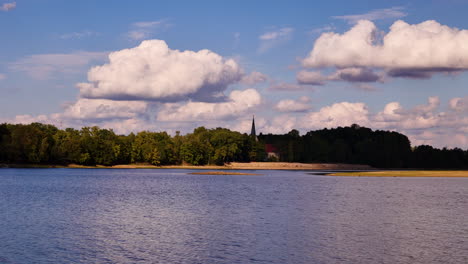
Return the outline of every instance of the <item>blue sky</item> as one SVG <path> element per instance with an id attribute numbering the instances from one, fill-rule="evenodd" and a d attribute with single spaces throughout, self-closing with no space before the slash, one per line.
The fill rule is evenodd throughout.
<path id="1" fill-rule="evenodd" d="M 189 132 L 196 126 L 221 126 L 244 132 L 248 131 L 251 116 L 255 113 L 259 132 L 283 133 L 297 127 L 302 133 L 311 130 L 357 123 L 376 129 L 394 130 L 407 134 L 414 145 L 423 144 L 468 148 L 468 57 L 464 40 L 468 40 L 467 0 L 404 1 L 327 1 L 319 4 L 312 1 L 19 1 L 4 0 L 0 2 L 1 45 L 0 54 L 0 122 L 49 122 L 61 127 L 77 127 L 95 125 L 112 128 L 121 134 L 145 129 Z M 109 62 L 109 53 L 116 54 L 116 61 Z M 95 66 L 102 66 L 102 70 L 91 70 Z M 366 44 L 366 38 L 371 38 L 371 44 Z"/>

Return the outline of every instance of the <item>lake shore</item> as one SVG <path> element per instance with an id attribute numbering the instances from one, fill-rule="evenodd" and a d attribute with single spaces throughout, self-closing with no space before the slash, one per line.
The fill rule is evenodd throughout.
<path id="1" fill-rule="evenodd" d="M 247 163 L 233 162 L 222 166 L 212 165 L 195 166 L 193 165 L 178 165 L 158 166 L 142 164 L 116 165 L 109 168 L 148 168 L 171 169 L 188 169 L 211 170 L 372 170 L 373 168 L 367 165 L 349 164 L 333 164 L 311 163 L 299 163 L 277 162 L 253 162 Z"/>
<path id="2" fill-rule="evenodd" d="M 73 164 L 65 165 L 48 165 L 26 164 L 0 164 L 0 167 L 13 168 L 101 168 L 124 169 L 185 169 L 208 170 L 312 170 L 310 171 L 319 170 L 370 170 L 375 169 L 368 165 L 350 164 L 306 163 L 271 162 L 253 162 L 247 163 L 233 162 L 222 166 L 212 165 L 195 166 L 193 165 L 177 165 L 157 166 L 149 164 L 126 164 L 110 166 L 97 165 L 95 166 L 88 166 Z"/>
<path id="3" fill-rule="evenodd" d="M 406 171 L 377 171 L 355 172 L 343 172 L 326 174 L 329 176 L 337 176 L 360 177 L 468 177 L 468 171 L 454 170 L 453 171 L 447 170 L 441 171 L 443 170 L 436 170 L 432 171 L 426 170 L 410 170 Z"/>

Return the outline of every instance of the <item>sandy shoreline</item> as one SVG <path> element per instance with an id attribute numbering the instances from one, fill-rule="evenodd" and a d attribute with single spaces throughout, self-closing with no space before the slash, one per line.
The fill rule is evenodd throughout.
<path id="1" fill-rule="evenodd" d="M 299 163 L 277 162 L 253 162 L 247 163 L 233 162 L 222 166 L 212 165 L 195 166 L 193 165 L 180 165 L 158 166 L 147 164 L 126 164 L 110 166 L 97 165 L 95 166 L 87 166 L 74 164 L 70 164 L 65 166 L 61 165 L 15 164 L 0 164 L 0 167 L 9 168 L 101 168 L 124 169 L 185 169 L 208 170 L 365 170 L 373 170 L 372 166 L 355 164 L 336 164 L 314 163 Z"/>
<path id="2" fill-rule="evenodd" d="M 233 162 L 224 166 L 208 165 L 203 166 L 181 165 L 162 166 L 140 165 L 115 165 L 110 168 L 150 168 L 173 169 L 181 169 L 222 170 L 372 170 L 373 168 L 367 165 L 349 164 L 333 164 L 311 163 L 298 163 L 276 162 L 255 162 L 245 163 Z"/>
<path id="3" fill-rule="evenodd" d="M 332 176 L 355 177 L 468 177 L 468 171 L 456 170 L 445 170 L 447 171 L 435 170 L 431 171 L 425 170 L 409 170 L 405 171 L 377 171 L 355 172 L 348 172 L 332 173 L 327 175 Z"/>

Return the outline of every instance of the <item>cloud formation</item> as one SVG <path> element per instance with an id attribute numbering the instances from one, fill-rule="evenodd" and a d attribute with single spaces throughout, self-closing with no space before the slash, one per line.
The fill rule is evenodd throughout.
<path id="1" fill-rule="evenodd" d="M 281 44 L 289 40 L 294 32 L 294 28 L 288 27 L 284 27 L 277 30 L 267 32 L 259 36 L 260 44 L 258 51 L 259 53 L 263 53 L 271 49 L 276 46 Z"/>
<path id="2" fill-rule="evenodd" d="M 13 71 L 18 71 L 25 72 L 32 78 L 40 80 L 44 80 L 52 78 L 54 74 L 58 73 L 63 74 L 74 74 L 83 72 L 85 68 L 90 66 L 91 64 L 103 61 L 106 57 L 108 53 L 106 52 L 96 52 L 76 51 L 78 52 L 59 54 L 38 54 L 24 57 L 8 65 L 9 69 Z"/>
<path id="3" fill-rule="evenodd" d="M 168 21 L 164 19 L 163 20 L 151 21 L 145 21 L 133 23 L 132 26 L 133 29 L 127 33 L 127 37 L 132 40 L 135 41 L 139 41 L 150 38 L 153 34 L 158 32 L 159 31 L 163 31 L 170 27 L 170 24 L 166 22 Z"/>
<path id="4" fill-rule="evenodd" d="M 67 33 L 59 36 L 62 39 L 80 39 L 88 37 L 96 36 L 100 35 L 100 33 L 87 30 L 84 31 Z"/>
<path id="5" fill-rule="evenodd" d="M 336 68 L 341 70 L 351 68 L 354 72 L 358 68 L 369 70 L 375 68 L 384 70 L 389 77 L 429 78 L 435 73 L 447 73 L 468 70 L 468 30 L 461 30 L 442 25 L 432 20 L 417 24 L 411 25 L 401 20 L 397 21 L 390 27 L 390 31 L 386 34 L 379 31 L 373 22 L 366 20 L 361 20 L 348 31 L 342 34 L 330 32 L 322 34 L 316 41 L 311 52 L 302 62 L 303 66 L 309 68 Z M 377 76 L 373 76 L 371 72 L 367 72 L 367 81 L 380 80 Z M 346 76 L 341 74 L 343 80 L 355 78 L 351 75 Z M 360 78 L 362 81 L 362 73 Z"/>
<path id="6" fill-rule="evenodd" d="M 275 91 L 297 91 L 312 90 L 312 88 L 311 86 L 299 84 L 282 82 L 273 81 L 270 83 L 270 87 L 269 85 L 268 90 Z"/>
<path id="7" fill-rule="evenodd" d="M 458 112 L 464 113 L 468 113 L 468 96 L 461 98 L 454 98 L 449 101 L 449 103 L 451 110 Z"/>
<path id="8" fill-rule="evenodd" d="M 409 137 L 413 145 L 427 144 L 438 147 L 458 147 L 468 149 L 468 97 L 450 99 L 448 105 L 442 109 L 439 97 L 429 97 L 427 103 L 409 108 L 405 108 L 398 102 L 389 102 L 381 111 L 373 112 L 363 102 L 341 102 L 323 107 L 316 111 L 305 110 L 295 106 L 299 103 L 307 104 L 308 98 L 302 98 L 276 105 L 284 110 L 285 114 L 275 116 L 267 119 L 261 116 L 256 116 L 257 131 L 264 133 L 288 133 L 292 128 L 299 129 L 302 133 L 312 130 L 357 124 L 375 129 L 381 129 L 401 132 Z M 75 103 L 67 105 L 62 113 L 35 116 L 25 115 L 19 115 L 10 120 L 0 120 L 0 122 L 19 123 L 40 122 L 54 124 L 62 128 L 67 127 L 77 127 L 96 125 L 108 128 L 112 128 L 119 133 L 126 133 L 139 131 L 147 129 L 188 132 L 199 124 L 208 127 L 226 127 L 248 133 L 251 123 L 251 119 L 246 117 L 258 110 L 262 103 L 261 95 L 254 89 L 232 91 L 229 97 L 229 101 L 218 103 L 193 102 L 160 104 L 159 110 L 152 103 L 137 101 L 130 102 L 95 99 L 80 99 Z M 292 115 L 285 112 L 297 112 Z"/>
<path id="9" fill-rule="evenodd" d="M 243 76 L 241 80 L 241 83 L 248 85 L 254 85 L 258 83 L 264 82 L 268 80 L 268 76 L 262 73 L 255 71 L 253 72 L 252 72 L 248 75 Z"/>
<path id="10" fill-rule="evenodd" d="M 90 99 L 80 98 L 74 103 L 67 105 L 61 115 L 62 118 L 69 119 L 81 119 L 85 120 L 108 119 L 125 119 L 134 118 L 145 113 L 147 110 L 147 103 L 139 101 L 116 101 L 101 99 Z"/>
<path id="11" fill-rule="evenodd" d="M 4 74 L 1 74 L 0 72 L 0 80 L 3 80 L 7 78 L 8 77 Z"/>
<path id="12" fill-rule="evenodd" d="M 320 86 L 325 84 L 329 81 L 342 81 L 354 83 L 358 83 L 356 86 L 357 88 L 367 90 L 372 90 L 369 85 L 364 83 L 383 82 L 384 77 L 383 74 L 376 73 L 368 68 L 363 68 L 353 67 L 349 68 L 339 69 L 335 72 L 329 75 L 324 75 L 319 71 L 308 71 L 302 70 L 296 74 L 296 78 L 299 84 L 306 85 L 313 85 Z"/>
<path id="13" fill-rule="evenodd" d="M 407 15 L 404 11 L 404 7 L 391 7 L 393 8 L 379 9 L 373 10 L 367 13 L 361 14 L 352 15 L 334 16 L 332 18 L 344 20 L 351 24 L 354 24 L 361 20 L 369 20 L 371 21 L 389 19 L 393 19 L 405 17 Z"/>
<path id="14" fill-rule="evenodd" d="M 275 109 L 280 112 L 305 112 L 311 109 L 310 98 L 306 96 L 301 96 L 298 100 L 294 100 L 290 99 L 281 100 L 276 104 Z"/>
<path id="15" fill-rule="evenodd" d="M 330 106 L 326 106 L 320 109 L 319 111 L 306 114 L 301 121 L 302 125 L 300 126 L 303 128 L 312 128 L 316 129 L 327 128 L 331 128 L 339 126 L 349 126 L 353 124 L 359 124 L 364 126 L 369 125 L 369 111 L 366 105 L 363 103 L 339 102 L 341 103 L 336 103 Z"/>
<path id="16" fill-rule="evenodd" d="M 229 101 L 220 103 L 191 102 L 185 103 L 167 103 L 159 112 L 157 116 L 157 121 L 185 121 L 208 120 L 214 120 L 231 118 L 240 116 L 245 114 L 252 110 L 256 106 L 260 105 L 262 100 L 260 94 L 254 89 L 247 89 L 242 91 L 236 90 L 231 92 L 229 96 Z"/>
<path id="17" fill-rule="evenodd" d="M 228 85 L 239 82 L 243 75 L 243 71 L 233 59 L 226 59 L 215 53 L 208 50 L 192 51 L 171 50 L 163 40 L 148 40 L 142 42 L 138 47 L 112 52 L 109 56 L 109 63 L 92 68 L 88 73 L 88 82 L 76 84 L 82 97 L 118 100 L 146 100 L 173 101 L 182 99 L 189 95 L 192 99 L 211 101 L 220 97 L 220 92 L 224 91 Z"/>
<path id="18" fill-rule="evenodd" d="M 4 3 L 4 4 L 0 6 L 0 11 L 4 11 L 7 12 L 16 8 L 16 2 L 12 2 L 10 3 Z"/>

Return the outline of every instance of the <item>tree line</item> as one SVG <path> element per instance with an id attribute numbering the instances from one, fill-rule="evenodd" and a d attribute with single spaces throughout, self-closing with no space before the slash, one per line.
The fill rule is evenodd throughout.
<path id="1" fill-rule="evenodd" d="M 172 165 L 187 164 L 198 165 L 215 164 L 219 165 L 231 162 L 269 161 L 367 164 L 379 168 L 468 168 L 468 150 L 456 149 L 439 149 L 425 145 L 412 148 L 408 139 L 405 135 L 395 132 L 374 130 L 356 125 L 312 131 L 301 136 L 296 129 L 282 135 L 260 134 L 257 138 L 224 128 L 207 129 L 199 126 L 191 133 L 182 136 L 178 131 L 174 137 L 165 132 L 157 132 L 143 131 L 136 134 L 118 135 L 113 130 L 96 127 L 84 127 L 79 130 L 71 128 L 61 129 L 49 124 L 33 123 L 28 125 L 20 124 L 0 124 L 0 163 L 13 164 L 56 164 L 107 165 L 145 163 L 156 165 Z M 265 150 L 265 144 L 273 146 L 279 154 L 269 157 Z"/>

